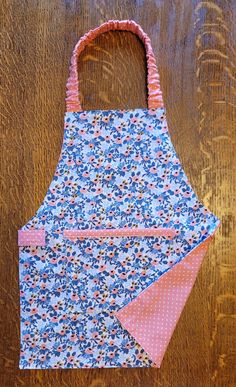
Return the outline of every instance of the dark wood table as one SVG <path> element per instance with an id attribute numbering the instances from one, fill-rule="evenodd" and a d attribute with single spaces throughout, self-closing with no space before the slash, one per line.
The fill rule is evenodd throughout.
<path id="1" fill-rule="evenodd" d="M 1 69 L 3 77 L 1 103 L 1 165 L 2 169 L 1 190 L 1 297 L 1 386 L 34 386 L 125 387 L 142 386 L 181 387 L 236 386 L 236 375 L 232 373 L 235 365 L 235 335 L 236 329 L 235 308 L 236 300 L 234 291 L 236 264 L 235 260 L 236 246 L 236 71 L 236 2 L 232 0 L 201 1 L 195 0 L 172 1 L 168 0 L 146 1 L 111 0 L 89 1 L 30 0 L 24 1 L 5 0 L 1 2 L 2 10 L 1 14 L 3 34 Z M 19 345 L 19 308 L 17 231 L 34 213 L 43 199 L 54 172 L 59 156 L 63 133 L 63 123 L 65 107 L 65 88 L 72 49 L 81 35 L 105 21 L 111 19 L 133 19 L 140 24 L 150 37 L 157 60 L 171 138 L 193 187 L 203 203 L 223 221 L 205 258 L 195 285 L 176 328 L 160 369 L 40 370 L 18 370 Z M 108 109 L 146 107 L 146 76 L 144 48 L 138 38 L 129 32 L 110 32 L 101 36 L 85 49 L 78 62 L 83 108 L 88 109 Z"/>

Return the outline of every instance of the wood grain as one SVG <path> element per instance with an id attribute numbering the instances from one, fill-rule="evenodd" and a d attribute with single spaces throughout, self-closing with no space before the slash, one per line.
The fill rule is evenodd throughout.
<path id="1" fill-rule="evenodd" d="M 2 78 L 1 101 L 1 165 L 2 169 L 1 190 L 1 294 L 0 298 L 1 308 L 1 386 L 61 386 L 98 387 L 141 386 L 181 387 L 236 386 L 236 376 L 234 372 L 236 340 L 235 294 L 236 250 L 236 133 L 235 129 L 236 109 L 236 2 L 232 0 L 201 1 L 197 0 L 113 0 L 80 0 L 30 0 L 26 1 L 6 0 L 1 2 L 2 42 L 1 72 Z M 65 87 L 72 50 L 81 35 L 107 19 L 133 19 L 140 24 L 150 37 L 158 63 L 171 138 L 191 183 L 199 197 L 205 205 L 220 217 L 222 224 L 206 257 L 195 285 L 173 336 L 164 360 L 161 369 L 131 369 L 20 371 L 18 367 L 19 345 L 19 319 L 17 230 L 29 219 L 42 201 L 54 172 L 59 155 L 62 140 L 65 105 Z M 145 54 L 142 44 L 133 34 L 126 32 L 110 32 L 99 37 L 83 52 L 78 62 L 79 76 L 82 93 L 82 104 L 85 109 L 146 107 Z"/>

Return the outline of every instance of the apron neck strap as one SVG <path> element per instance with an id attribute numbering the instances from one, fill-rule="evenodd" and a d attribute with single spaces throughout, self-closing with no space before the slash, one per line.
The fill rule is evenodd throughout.
<path id="1" fill-rule="evenodd" d="M 72 112 L 83 111 L 79 97 L 79 87 L 77 67 L 77 63 L 78 57 L 88 43 L 94 40 L 100 34 L 113 30 L 130 31 L 137 35 L 141 40 L 145 46 L 147 63 L 147 78 L 148 100 L 148 109 L 154 108 L 163 107 L 162 94 L 160 87 L 159 75 L 157 69 L 155 57 L 151 45 L 150 39 L 138 24 L 131 20 L 115 21 L 111 20 L 104 23 L 97 28 L 90 31 L 80 38 L 73 51 L 69 72 L 69 77 L 66 86 L 66 112 Z"/>

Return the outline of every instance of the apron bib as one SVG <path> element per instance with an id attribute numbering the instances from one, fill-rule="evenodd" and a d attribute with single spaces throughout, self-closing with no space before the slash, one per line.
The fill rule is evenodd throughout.
<path id="1" fill-rule="evenodd" d="M 197 198 L 184 172 L 169 135 L 156 64 L 149 38 L 134 21 L 110 21 L 84 35 L 75 46 L 71 61 L 67 90 L 64 136 L 60 158 L 52 181 L 43 202 L 33 217 L 18 231 L 21 323 L 21 345 L 20 368 L 28 369 L 117 367 L 159 367 L 177 322 L 192 288 L 203 258 L 220 222 Z M 100 34 L 110 30 L 126 30 L 137 34 L 144 44 L 146 51 L 147 67 L 148 109 L 83 111 L 80 104 L 77 68 L 78 56 L 88 43 Z"/>

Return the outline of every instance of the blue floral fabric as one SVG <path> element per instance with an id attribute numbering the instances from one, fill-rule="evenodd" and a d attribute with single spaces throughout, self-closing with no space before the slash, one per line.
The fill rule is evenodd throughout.
<path id="1" fill-rule="evenodd" d="M 135 298 L 138 294 L 181 260 L 193 249 L 213 233 L 219 224 L 219 219 L 202 204 L 195 194 L 185 174 L 171 142 L 164 108 L 150 109 L 90 111 L 65 114 L 65 128 L 61 154 L 54 176 L 43 202 L 34 216 L 23 226 L 21 230 L 45 228 L 46 232 L 46 246 L 20 246 L 21 336 L 20 368 L 84 368 L 107 367 L 150 367 L 155 365 L 135 339 L 121 326 L 114 313 Z M 133 227 L 155 227 L 174 228 L 178 233 L 171 241 L 163 237 L 108 237 L 71 241 L 63 237 L 63 230 Z"/>

